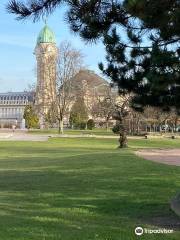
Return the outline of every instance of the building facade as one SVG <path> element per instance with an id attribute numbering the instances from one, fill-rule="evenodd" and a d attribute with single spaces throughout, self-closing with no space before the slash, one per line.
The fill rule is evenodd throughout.
<path id="1" fill-rule="evenodd" d="M 23 118 L 25 106 L 33 102 L 33 94 L 29 92 L 9 92 L 7 93 L 0 93 L 0 127 L 3 128 L 12 128 L 13 125 L 17 127 L 18 128 L 25 128 L 25 122 Z"/>

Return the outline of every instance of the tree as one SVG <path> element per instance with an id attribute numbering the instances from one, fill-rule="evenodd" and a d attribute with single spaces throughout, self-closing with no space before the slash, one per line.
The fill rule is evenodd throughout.
<path id="1" fill-rule="evenodd" d="M 178 124 L 180 116 L 179 112 L 176 111 L 178 110 L 172 109 L 167 120 L 167 124 L 168 124 L 172 133 L 177 132 L 178 128 Z"/>
<path id="2" fill-rule="evenodd" d="M 161 108 L 147 107 L 146 107 L 142 116 L 143 117 L 146 124 L 150 131 L 151 132 L 153 128 L 153 131 L 157 131 L 156 130 L 158 126 L 160 133 L 162 129 L 162 125 L 165 125 L 165 130 L 166 132 L 166 127 L 167 121 L 170 115 L 170 112 L 163 112 Z"/>
<path id="3" fill-rule="evenodd" d="M 150 105 L 160 107 L 165 110 L 169 110 L 171 107 L 180 108 L 180 66 L 179 62 L 180 58 L 180 30 L 179 26 L 180 18 L 180 4 L 179 0 L 118 0 L 114 1 L 110 0 L 81 0 L 77 1 L 48 0 L 45 1 L 39 0 L 28 1 L 26 4 L 20 1 L 12 0 L 8 6 L 8 11 L 17 14 L 19 19 L 23 19 L 28 17 L 32 17 L 37 21 L 42 15 L 51 13 L 58 7 L 65 2 L 68 6 L 67 19 L 73 31 L 79 33 L 80 36 L 87 41 L 95 41 L 101 38 L 106 48 L 107 56 L 107 65 L 100 64 L 100 69 L 114 82 L 118 84 L 120 93 L 134 92 L 132 100 L 133 106 L 136 110 L 142 110 L 145 106 Z"/>
<path id="4" fill-rule="evenodd" d="M 50 107 L 50 108 L 45 116 L 45 123 L 47 127 L 54 128 L 52 127 L 57 126 L 57 115 L 56 110 L 57 112 L 57 107 L 53 102 Z"/>
<path id="5" fill-rule="evenodd" d="M 72 107 L 70 114 L 70 116 L 69 121 L 72 128 L 80 128 L 85 129 L 87 123 L 88 117 L 87 109 L 82 96 L 77 96 L 76 100 Z"/>
<path id="6" fill-rule="evenodd" d="M 119 138 L 119 148 L 125 148 L 128 146 L 127 143 L 127 127 L 126 122 L 127 118 L 129 115 L 130 111 L 129 104 L 131 100 L 131 95 L 127 95 L 125 96 L 121 96 L 121 99 L 116 103 L 114 112 L 113 112 L 112 116 L 116 121 L 116 133 L 119 133 L 120 137 Z"/>
<path id="7" fill-rule="evenodd" d="M 89 119 L 87 122 L 87 129 L 91 130 L 95 127 L 95 123 L 93 119 Z"/>
<path id="8" fill-rule="evenodd" d="M 52 116 L 57 120 L 58 124 L 59 133 L 63 133 L 63 124 L 64 118 L 68 113 L 71 104 L 75 97 L 75 87 L 76 87 L 73 81 L 73 77 L 77 74 L 82 67 L 83 57 L 81 52 L 80 51 L 73 48 L 70 42 L 65 41 L 60 44 L 58 57 L 57 62 L 57 71 L 56 92 L 56 98 L 50 109 L 50 111 L 48 115 L 52 117 Z"/>
<path id="9" fill-rule="evenodd" d="M 36 114 L 34 109 L 32 105 L 27 105 L 25 108 L 24 112 L 24 116 L 23 117 L 25 120 L 26 126 L 28 129 L 33 128 L 38 128 L 39 126 L 39 120 L 37 114 Z"/>
<path id="10" fill-rule="evenodd" d="M 106 126 L 106 130 L 108 130 L 109 126 L 109 121 L 112 117 L 112 115 L 115 109 L 116 100 L 117 96 L 118 95 L 114 93 L 111 88 L 107 88 L 105 92 L 104 91 L 104 96 L 96 96 L 96 100 L 92 107 L 91 111 L 92 115 L 96 118 L 101 118 L 105 120 Z"/>

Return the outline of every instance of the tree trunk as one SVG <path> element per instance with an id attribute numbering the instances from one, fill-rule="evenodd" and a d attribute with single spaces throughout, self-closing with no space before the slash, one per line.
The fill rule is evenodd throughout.
<path id="1" fill-rule="evenodd" d="M 59 134 L 63 134 L 63 120 L 59 119 L 58 126 L 58 132 Z"/>
<path id="2" fill-rule="evenodd" d="M 165 120 L 165 134 L 167 131 L 166 126 L 167 124 L 167 120 Z"/>
<path id="3" fill-rule="evenodd" d="M 121 131 L 119 141 L 119 148 L 124 148 L 128 147 L 127 142 L 127 135 L 125 130 L 123 131 Z"/>
<path id="4" fill-rule="evenodd" d="M 109 126 L 109 122 L 107 118 L 106 120 L 106 131 L 108 131 Z"/>
<path id="5" fill-rule="evenodd" d="M 128 123 L 128 132 L 130 136 L 131 133 L 131 120 L 129 118 Z"/>
<path id="6" fill-rule="evenodd" d="M 140 120 L 138 118 L 137 123 L 137 135 L 139 135 L 140 131 Z"/>
<path id="7" fill-rule="evenodd" d="M 120 121 L 120 130 L 119 134 L 120 132 L 119 144 L 119 148 L 124 148 L 128 147 L 127 142 L 127 133 L 125 123 L 122 119 L 122 121 Z"/>

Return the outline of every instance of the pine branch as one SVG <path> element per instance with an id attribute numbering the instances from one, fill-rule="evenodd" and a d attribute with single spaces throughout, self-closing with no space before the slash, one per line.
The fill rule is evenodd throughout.
<path id="1" fill-rule="evenodd" d="M 17 16 L 17 20 L 20 20 L 32 17 L 33 19 L 33 21 L 38 21 L 40 17 L 44 15 L 48 15 L 52 13 L 55 9 L 57 7 L 65 1 L 61 0 L 33 0 L 29 2 L 24 3 L 20 1 L 15 0 L 11 0 L 8 4 L 7 7 L 7 11 L 10 13 L 16 14 Z"/>

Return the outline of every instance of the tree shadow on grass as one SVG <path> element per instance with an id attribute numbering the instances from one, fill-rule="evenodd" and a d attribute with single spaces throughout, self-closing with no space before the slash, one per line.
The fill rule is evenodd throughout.
<path id="1" fill-rule="evenodd" d="M 45 158 L 37 164 L 38 158 L 24 162 L 27 166 L 23 169 L 21 160 L 16 162 L 11 166 L 14 170 L 5 170 L 0 172 L 0 221 L 1 227 L 0 234 L 18 234 L 24 236 L 26 230 L 30 231 L 28 239 L 36 239 L 43 236 L 42 234 L 47 234 L 47 239 L 61 239 L 58 232 L 62 233 L 64 239 L 70 239 L 74 240 L 73 235 L 78 239 L 97 239 L 94 234 L 99 233 L 103 236 L 100 240 L 104 240 L 109 232 L 113 237 L 108 239 L 120 239 L 120 234 L 124 229 L 127 238 L 131 240 L 132 232 L 128 229 L 138 224 L 167 227 L 175 229 L 179 229 L 179 220 L 171 210 L 168 203 L 170 198 L 178 189 L 179 173 L 178 169 L 165 166 L 160 166 L 150 162 L 140 159 L 132 154 L 127 153 L 121 154 L 106 153 L 101 155 L 96 153 L 84 154 L 73 156 L 74 152 L 72 152 L 72 156 L 63 156 L 62 160 L 56 155 Z M 45 163 L 47 168 L 43 169 Z M 49 154 L 53 154 L 52 150 Z"/>

